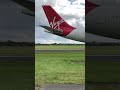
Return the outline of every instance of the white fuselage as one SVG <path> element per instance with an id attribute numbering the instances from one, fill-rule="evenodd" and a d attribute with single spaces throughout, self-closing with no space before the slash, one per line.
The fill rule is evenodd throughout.
<path id="1" fill-rule="evenodd" d="M 98 35 L 112 38 L 120 39 L 120 11 L 119 13 L 120 5 L 120 0 L 87 0 L 90 1 L 101 6 L 97 7 L 89 12 L 89 13 L 86 14 L 86 26 L 84 30 L 82 30 L 78 28 L 74 30 L 68 35 L 65 37 L 73 40 L 81 41 L 84 42 L 85 40 L 85 30 L 86 28 L 86 32 L 89 33 Z"/>
<path id="2" fill-rule="evenodd" d="M 80 27 L 75 27 L 71 26 L 67 23 L 56 13 L 52 7 L 48 5 L 44 5 L 43 8 L 47 17 L 48 21 L 50 25 L 50 27 L 47 27 L 43 26 L 43 28 L 47 29 L 49 32 L 66 38 L 78 41 L 84 42 L 85 40 L 85 32 L 101 36 L 113 38 L 118 39 L 120 39 L 120 10 L 119 12 L 120 6 L 120 0 L 86 0 L 86 1 L 88 5 L 86 5 L 87 13 L 85 11 L 86 16 L 85 17 L 85 28 L 81 29 L 81 25 Z M 51 14 L 52 13 L 54 14 Z"/>
<path id="3" fill-rule="evenodd" d="M 99 5 L 99 6 L 92 10 L 88 13 L 87 12 L 86 19 L 86 32 L 102 36 L 113 38 L 120 39 L 120 14 L 119 10 L 120 8 L 120 2 L 119 4 L 118 0 L 101 0 L 101 2 L 99 1 L 98 3 L 97 0 L 90 0 L 88 1 L 93 1 L 94 3 Z"/>
<path id="4" fill-rule="evenodd" d="M 71 33 L 64 37 L 66 37 L 66 38 L 78 41 L 85 42 L 85 28 L 83 29 L 78 29 L 80 28 L 73 30 Z"/>

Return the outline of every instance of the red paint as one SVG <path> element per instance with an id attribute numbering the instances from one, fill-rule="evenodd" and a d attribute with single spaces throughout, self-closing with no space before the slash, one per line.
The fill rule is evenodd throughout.
<path id="1" fill-rule="evenodd" d="M 92 10 L 99 6 L 99 5 L 93 3 L 87 0 L 86 0 L 85 5 L 86 11 L 85 9 L 85 14 L 87 14 Z"/>
<path id="2" fill-rule="evenodd" d="M 69 34 L 69 33 L 75 29 L 77 29 L 71 26 L 62 19 L 51 6 L 47 5 L 43 5 L 43 8 L 46 15 L 51 28 L 58 30 L 61 30 L 62 32 L 62 36 L 65 36 Z"/>

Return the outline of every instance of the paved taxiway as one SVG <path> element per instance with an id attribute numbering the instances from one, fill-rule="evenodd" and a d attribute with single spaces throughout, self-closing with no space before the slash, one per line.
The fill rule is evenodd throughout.
<path id="1" fill-rule="evenodd" d="M 118 60 L 120 60 L 120 55 L 87 55 L 86 58 L 86 60 L 106 60 L 104 61 L 109 60 L 115 60 L 113 61 Z"/>
<path id="2" fill-rule="evenodd" d="M 15 61 L 13 60 L 18 61 L 23 61 L 30 60 L 28 61 L 33 60 L 34 60 L 35 57 L 27 56 L 0 56 L 0 61 L 4 60 L 5 61 L 10 61 L 8 60 Z"/>
<path id="3" fill-rule="evenodd" d="M 42 88 L 43 89 L 41 89 L 38 87 L 37 86 L 35 90 L 85 90 L 85 85 L 79 85 L 65 84 L 50 84 L 48 85 L 43 85 Z"/>

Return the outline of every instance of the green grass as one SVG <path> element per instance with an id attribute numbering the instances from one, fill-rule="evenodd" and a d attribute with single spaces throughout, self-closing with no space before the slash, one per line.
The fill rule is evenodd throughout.
<path id="1" fill-rule="evenodd" d="M 84 49 L 86 47 L 83 45 L 37 45 L 39 46 L 35 46 L 35 50 L 75 50 Z"/>
<path id="2" fill-rule="evenodd" d="M 86 76 L 88 81 L 93 82 L 97 82 L 112 83 L 120 83 L 120 71 L 119 73 L 120 65 L 120 61 L 109 61 L 105 60 L 107 61 L 91 61 L 87 62 L 87 65 L 86 63 L 88 70 L 87 69 L 88 77 L 86 73 Z"/>
<path id="3" fill-rule="evenodd" d="M 95 60 L 97 61 L 93 60 L 94 61 L 90 60 L 89 62 L 89 59 L 86 63 L 86 80 L 90 82 L 87 84 L 91 84 L 89 85 L 90 86 L 86 85 L 86 89 L 89 90 L 119 90 L 120 88 L 120 86 L 114 83 L 120 83 L 120 77 L 119 79 L 120 75 L 119 69 L 120 67 L 120 61 L 115 60 L 111 61 L 112 60 L 105 60 L 108 58 L 104 58 L 101 60 Z M 120 46 L 90 46 L 86 47 L 86 54 L 89 55 L 87 54 L 92 55 L 120 55 Z"/>
<path id="4" fill-rule="evenodd" d="M 0 56 L 34 56 L 34 47 L 32 46 L 33 47 L 29 46 L 1 46 L 0 49 Z"/>
<path id="5" fill-rule="evenodd" d="M 5 60 L 2 61 L 1 59 L 0 64 L 0 73 L 1 71 L 0 76 L 0 83 L 1 87 L 0 85 L 0 90 L 34 90 L 32 89 L 34 85 L 34 64 L 33 62 L 35 61 L 19 61 L 15 60 L 17 61 L 14 61 L 10 60 L 12 61 L 7 60 L 3 61 Z"/>
<path id="6" fill-rule="evenodd" d="M 41 86 L 43 84 L 51 84 L 56 83 L 60 84 L 58 83 L 65 84 L 84 84 L 85 82 L 85 56 L 84 51 L 82 52 L 66 52 L 68 53 L 62 52 L 46 52 L 36 53 L 35 55 L 36 59 L 35 66 L 35 82 L 36 86 Z"/>
<path id="7" fill-rule="evenodd" d="M 85 89 L 90 90 L 119 90 L 120 88 L 119 84 L 120 82 L 120 71 L 119 73 L 120 69 L 120 61 L 115 61 L 117 60 L 113 61 L 111 61 L 107 60 L 109 61 L 105 60 L 107 61 L 101 60 L 103 61 L 87 61 L 86 66 L 87 67 L 86 70 L 86 80 L 90 82 L 86 85 L 87 88 Z M 118 85 L 116 84 L 117 82 L 118 84 Z"/>

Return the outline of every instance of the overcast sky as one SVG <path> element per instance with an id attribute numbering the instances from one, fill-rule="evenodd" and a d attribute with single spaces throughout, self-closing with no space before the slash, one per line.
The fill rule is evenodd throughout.
<path id="1" fill-rule="evenodd" d="M 36 10 L 35 23 L 35 42 L 38 43 L 82 43 L 80 42 L 79 42 L 67 39 L 51 34 L 44 32 L 44 29 L 38 26 L 41 25 L 45 25 L 49 26 L 47 19 L 43 11 L 42 6 L 43 5 L 50 5 L 59 13 L 61 17 L 71 25 L 77 27 L 75 26 L 79 26 L 77 25 L 81 26 L 81 29 L 85 29 L 85 7 L 84 3 L 85 5 L 85 0 L 36 0 L 35 2 L 36 6 L 35 4 L 36 8 L 35 6 Z"/>
<path id="2" fill-rule="evenodd" d="M 21 12 L 24 8 L 21 6 L 13 2 L 11 1 L 13 0 L 0 0 L 0 13 L 1 11 L 0 20 L 0 41 L 12 40 L 15 41 L 34 41 L 34 31 L 35 33 L 35 42 L 38 43 L 80 43 L 82 42 L 78 42 L 71 40 L 66 39 L 55 35 L 44 32 L 43 28 L 39 27 L 39 25 L 45 25 L 49 26 L 47 19 L 43 11 L 42 6 L 43 5 L 49 4 L 50 5 L 61 15 L 61 17 L 71 25 L 77 27 L 78 25 L 81 29 L 85 29 L 85 0 L 35 0 L 36 4 L 35 6 L 36 10 L 35 25 L 34 22 L 34 17 L 29 16 L 22 13 Z M 96 38 L 95 37 L 94 39 L 94 35 L 89 35 L 86 34 L 87 38 L 89 36 L 89 38 L 94 41 L 98 38 L 98 40 L 112 42 L 110 41 L 120 42 L 120 40 L 113 39 L 103 38 L 99 36 L 95 36 Z"/>
<path id="3" fill-rule="evenodd" d="M 55 35 L 44 32 L 44 29 L 38 26 L 41 25 L 45 25 L 49 26 L 47 19 L 43 11 L 42 6 L 43 5 L 50 5 L 59 13 L 61 17 L 71 25 L 75 27 L 78 27 L 78 25 L 80 29 L 85 29 L 85 0 L 35 0 L 36 8 L 35 6 L 36 10 L 35 23 L 35 42 L 38 43 L 80 43 L 82 42 L 78 42 L 71 40 L 66 39 Z M 120 42 L 120 40 L 104 37 L 91 34 L 88 34 L 87 32 L 86 37 L 86 41 L 90 41 L 105 42 Z"/>

